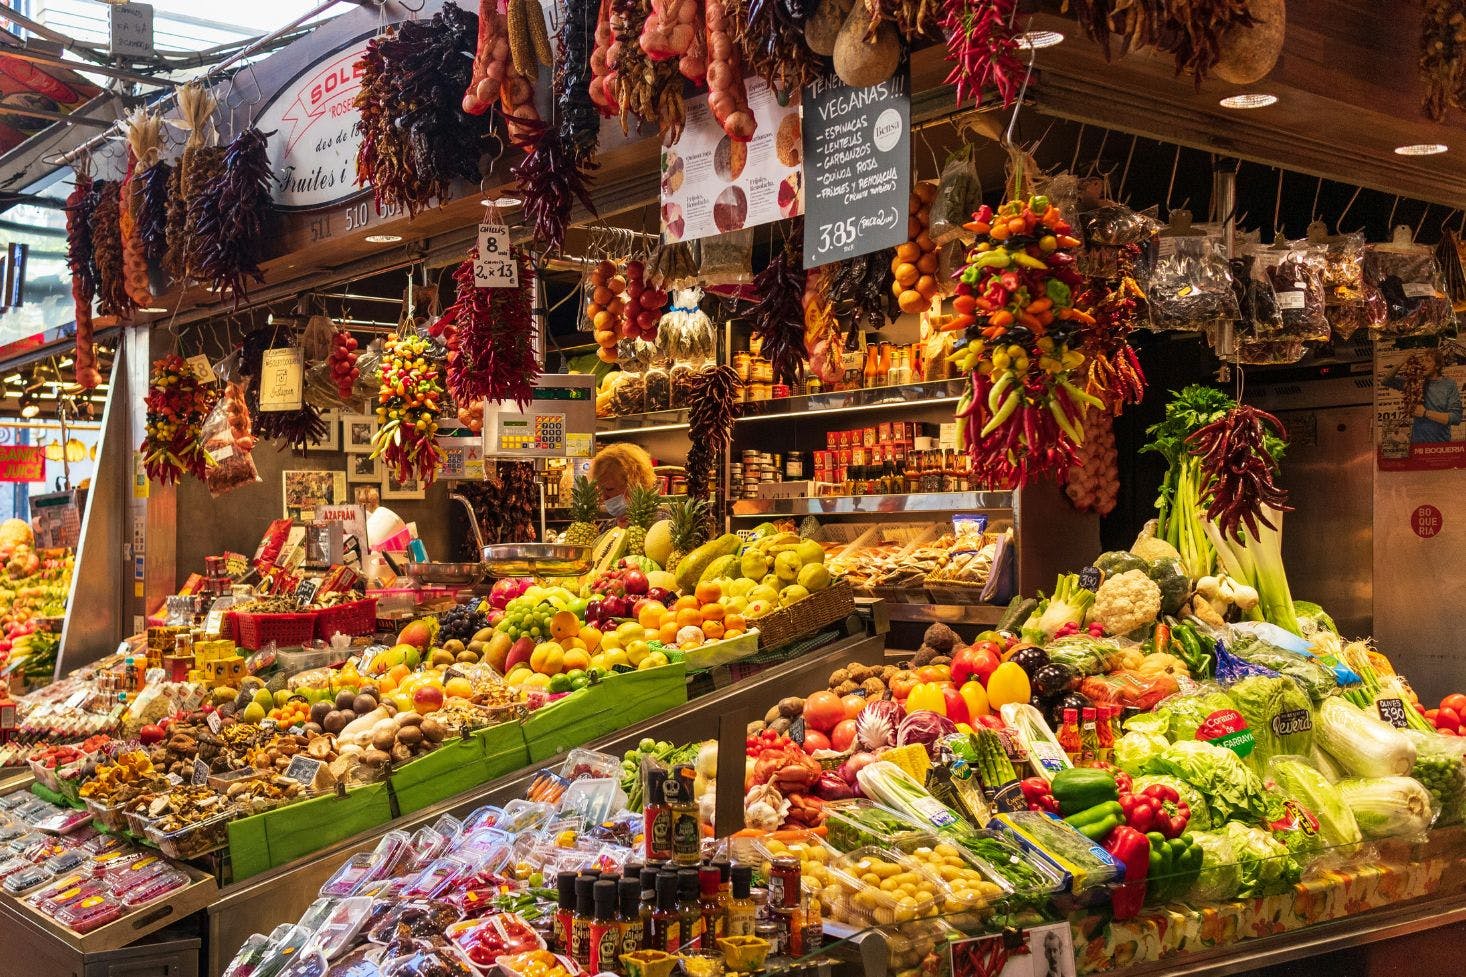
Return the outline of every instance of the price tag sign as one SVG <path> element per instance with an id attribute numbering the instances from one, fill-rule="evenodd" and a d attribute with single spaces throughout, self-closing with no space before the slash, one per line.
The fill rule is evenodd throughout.
<path id="1" fill-rule="evenodd" d="M 804 230 L 804 266 L 810 268 L 894 247 L 908 240 L 910 180 L 910 107 L 908 71 L 904 68 L 885 83 L 858 89 L 842 84 L 833 73 L 809 86 L 803 93 L 803 138 L 806 210 Z"/>
<path id="2" fill-rule="evenodd" d="M 201 759 L 195 759 L 193 766 L 191 781 L 191 785 L 198 786 L 205 785 L 211 773 L 210 767 Z"/>
<path id="3" fill-rule="evenodd" d="M 303 402 L 303 350 L 297 347 L 269 349 L 263 352 L 260 383 L 260 410 L 266 412 L 291 411 L 299 410 Z"/>
<path id="4" fill-rule="evenodd" d="M 217 711 L 210 711 L 206 717 L 206 723 L 211 732 L 218 736 L 222 728 L 222 720 Z"/>
<path id="5" fill-rule="evenodd" d="M 155 56 L 154 35 L 154 8 L 150 4 L 139 2 L 127 2 L 108 7 L 109 23 L 109 51 L 114 55 L 137 58 L 149 58 Z"/>
<path id="6" fill-rule="evenodd" d="M 186 363 L 200 383 L 210 384 L 217 380 L 207 355 L 203 354 L 198 354 L 187 358 Z"/>
<path id="7" fill-rule="evenodd" d="M 475 286 L 485 288 L 510 288 L 519 286 L 517 262 L 512 254 L 508 227 L 502 223 L 484 222 L 479 224 L 477 241 L 478 253 L 474 263 Z"/>
<path id="8" fill-rule="evenodd" d="M 1381 720 L 1397 728 L 1407 728 L 1408 722 L 1405 703 L 1399 698 L 1381 698 L 1375 703 Z"/>
<path id="9" fill-rule="evenodd" d="M 324 762 L 302 754 L 298 754 L 291 759 L 284 775 L 287 779 L 293 780 L 308 788 L 313 785 Z"/>

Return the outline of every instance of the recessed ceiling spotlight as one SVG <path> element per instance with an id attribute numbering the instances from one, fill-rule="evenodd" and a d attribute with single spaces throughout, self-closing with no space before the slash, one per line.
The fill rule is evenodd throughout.
<path id="1" fill-rule="evenodd" d="M 494 198 L 484 198 L 479 202 L 486 207 L 495 207 L 502 210 L 510 209 L 521 206 L 523 202 L 521 198 L 507 195 Z"/>
<path id="2" fill-rule="evenodd" d="M 1444 144 L 1427 143 L 1398 146 L 1394 150 L 1395 154 L 1406 156 L 1423 156 L 1441 154 L 1448 151 L 1448 146 Z"/>
<path id="3" fill-rule="evenodd" d="M 1279 101 L 1278 97 L 1270 93 L 1244 93 L 1223 98 L 1219 101 L 1222 107 L 1234 109 L 1256 109 L 1271 106 Z"/>
<path id="4" fill-rule="evenodd" d="M 143 313 L 152 313 L 157 314 L 166 313 L 171 310 L 161 307 L 151 306 L 149 307 L 143 307 L 138 310 Z"/>
<path id="5" fill-rule="evenodd" d="M 381 244 L 388 244 L 401 242 L 404 238 L 400 235 L 386 234 L 373 234 L 365 237 L 366 243 Z"/>
<path id="6" fill-rule="evenodd" d="M 1032 49 L 1036 50 L 1051 47 L 1062 43 L 1065 39 L 1065 35 L 1057 31 L 1040 30 L 1024 32 L 1017 37 L 1019 49 Z"/>

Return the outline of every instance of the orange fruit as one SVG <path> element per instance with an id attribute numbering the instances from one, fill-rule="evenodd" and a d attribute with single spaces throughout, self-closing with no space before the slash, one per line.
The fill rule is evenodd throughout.
<path id="1" fill-rule="evenodd" d="M 663 624 L 660 628 L 657 636 L 660 641 L 665 644 L 674 644 L 678 626 L 674 621 Z"/>
<path id="2" fill-rule="evenodd" d="M 696 595 L 685 595 L 678 598 L 676 602 L 673 604 L 671 609 L 679 611 L 686 608 L 696 608 L 698 605 Z"/>
<path id="3" fill-rule="evenodd" d="M 676 612 L 675 623 L 678 627 L 691 626 L 700 626 L 703 620 L 702 615 L 698 608 L 694 607 L 688 607 L 680 609 Z"/>
<path id="4" fill-rule="evenodd" d="M 722 591 L 720 585 L 713 581 L 704 581 L 697 584 L 695 592 L 696 601 L 700 604 L 716 603 L 722 596 Z"/>
<path id="5" fill-rule="evenodd" d="M 599 648 L 603 635 L 599 629 L 589 626 L 584 626 L 579 633 L 579 637 L 589 651 L 594 652 Z"/>
<path id="6" fill-rule="evenodd" d="M 746 630 L 747 626 L 745 618 L 740 614 L 733 613 L 726 616 L 723 622 L 725 633 L 734 632 L 742 632 Z"/>
<path id="7" fill-rule="evenodd" d="M 725 636 L 725 630 L 723 622 L 719 620 L 708 620 L 703 623 L 702 628 L 705 637 L 709 640 L 716 640 Z"/>
<path id="8" fill-rule="evenodd" d="M 569 671 L 577 669 L 583 670 L 588 668 L 590 656 L 586 651 L 578 648 L 566 649 L 563 660 L 565 670 Z"/>
<path id="9" fill-rule="evenodd" d="M 713 621 L 723 621 L 726 614 L 726 609 L 721 603 L 707 603 L 700 610 L 701 617 L 704 622 Z"/>
<path id="10" fill-rule="evenodd" d="M 637 616 L 638 623 L 645 628 L 656 628 L 660 627 L 667 614 L 666 608 L 658 602 L 653 601 L 643 605 Z"/>
<path id="11" fill-rule="evenodd" d="M 394 691 L 397 685 L 397 681 L 389 675 L 384 675 L 377 682 L 377 687 L 380 693 L 384 695 Z"/>
<path id="12" fill-rule="evenodd" d="M 578 634 L 582 626 L 580 620 L 572 611 L 562 610 L 553 615 L 550 624 L 551 635 L 558 640 L 563 640 Z"/>

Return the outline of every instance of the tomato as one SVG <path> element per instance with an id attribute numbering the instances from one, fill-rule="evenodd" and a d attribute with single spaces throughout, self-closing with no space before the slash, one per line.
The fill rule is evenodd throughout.
<path id="1" fill-rule="evenodd" d="M 1439 711 L 1438 709 L 1430 709 L 1423 712 L 1424 718 L 1433 726 L 1437 726 L 1436 721 Z"/>
<path id="2" fill-rule="evenodd" d="M 805 753 L 812 753 L 818 749 L 831 749 L 831 741 L 821 732 L 817 730 L 806 728 L 803 746 Z"/>
<path id="3" fill-rule="evenodd" d="M 951 676 L 951 670 L 949 666 L 943 665 L 928 665 L 917 668 L 916 673 L 920 681 L 927 682 L 941 682 L 949 680 Z"/>
<path id="4" fill-rule="evenodd" d="M 841 752 L 847 751 L 855 740 L 857 729 L 857 723 L 852 717 L 838 723 L 830 735 L 831 748 Z"/>
<path id="5" fill-rule="evenodd" d="M 1444 729 L 1455 730 L 1459 728 L 1461 724 L 1461 720 L 1459 715 L 1455 710 L 1448 708 L 1442 708 L 1438 711 L 1435 721 L 1437 728 Z"/>
<path id="6" fill-rule="evenodd" d="M 845 710 L 845 719 L 852 720 L 862 711 L 868 701 L 865 697 L 857 694 L 852 693 L 845 696 L 841 700 Z"/>
<path id="7" fill-rule="evenodd" d="M 909 694 L 912 688 L 920 682 L 914 673 L 908 670 L 903 670 L 895 674 L 889 681 L 888 685 L 894 698 L 903 701 Z"/>
<path id="8" fill-rule="evenodd" d="M 846 718 L 846 708 L 841 699 L 832 692 L 820 691 L 809 696 L 805 701 L 803 716 L 807 728 L 823 732 L 831 731 L 840 721 Z"/>
<path id="9" fill-rule="evenodd" d="M 1455 712 L 1458 716 L 1462 715 L 1466 715 L 1466 694 L 1458 693 L 1453 693 L 1443 698 L 1440 704 L 1442 709 L 1449 709 Z"/>
<path id="10" fill-rule="evenodd" d="M 1001 664 L 1003 648 L 997 641 L 982 641 L 971 646 L 972 656 L 972 675 L 985 685 L 994 670 Z"/>

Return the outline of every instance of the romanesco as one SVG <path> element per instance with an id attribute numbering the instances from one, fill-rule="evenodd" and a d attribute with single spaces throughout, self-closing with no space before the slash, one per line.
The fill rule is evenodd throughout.
<path id="1" fill-rule="evenodd" d="M 1155 622 L 1161 610 L 1162 597 L 1160 587 L 1142 570 L 1129 570 L 1103 580 L 1097 592 L 1088 619 L 1102 623 L 1106 635 L 1125 635 Z"/>

